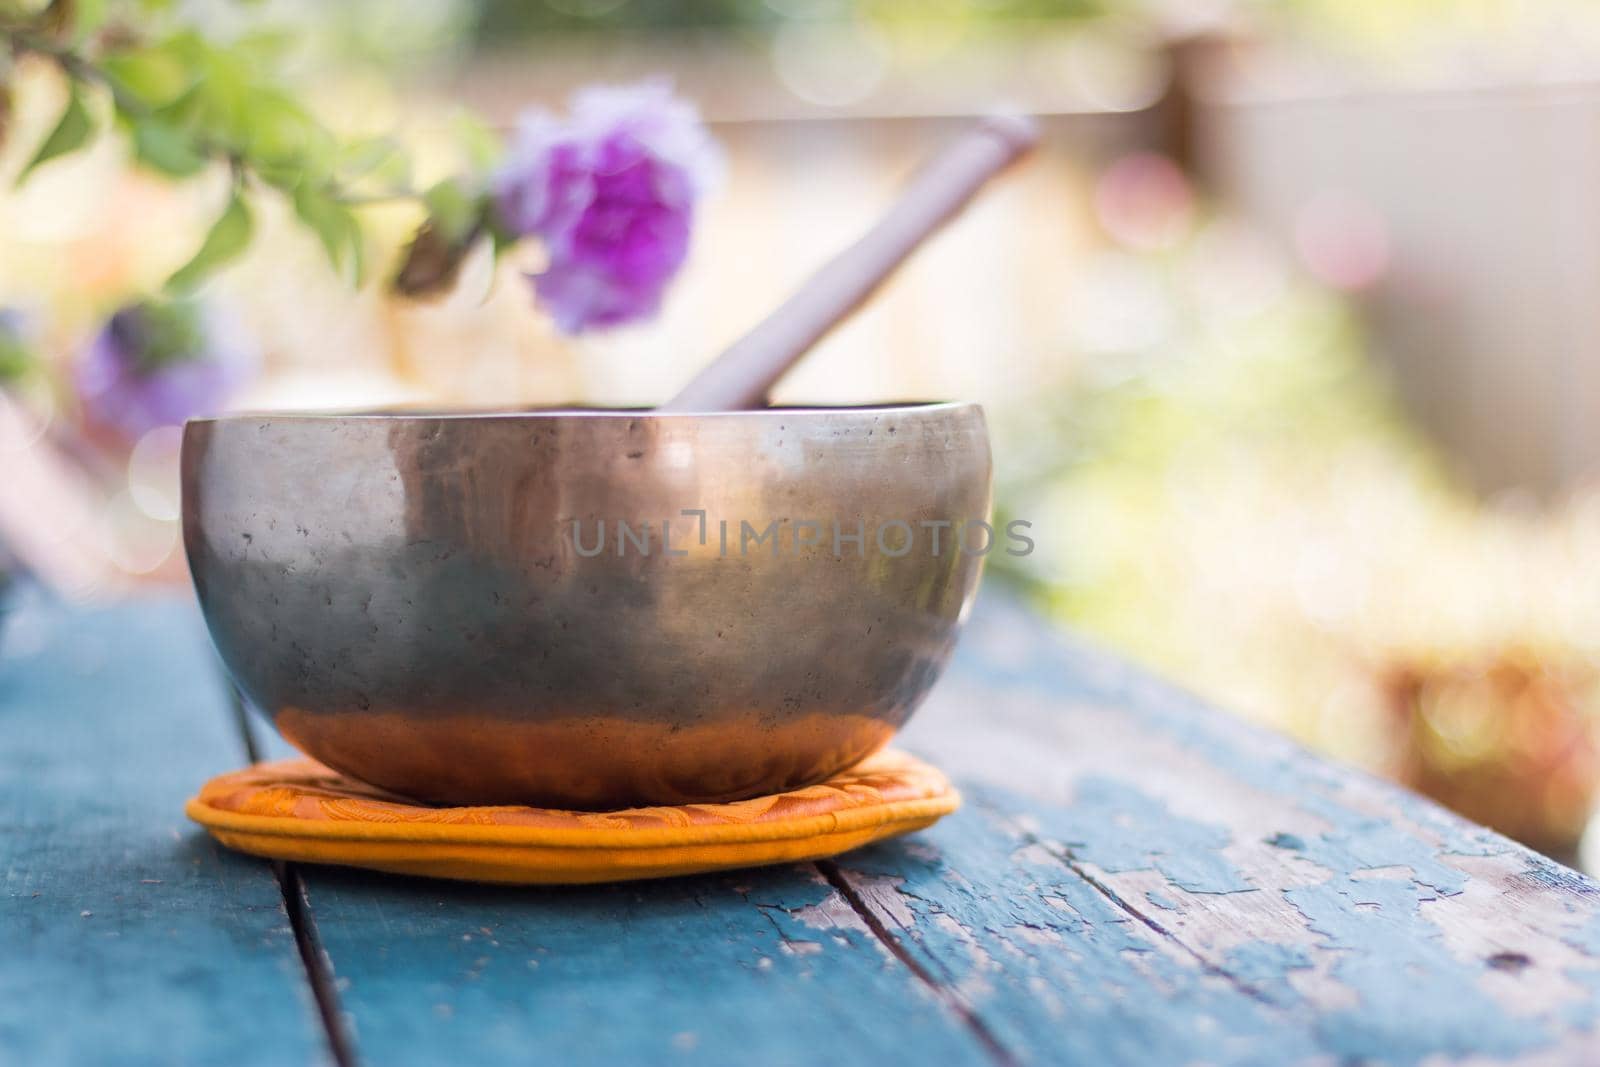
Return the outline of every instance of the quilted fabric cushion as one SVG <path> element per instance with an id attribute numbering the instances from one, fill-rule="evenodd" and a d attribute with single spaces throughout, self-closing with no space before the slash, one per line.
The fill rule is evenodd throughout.
<path id="1" fill-rule="evenodd" d="M 186 813 L 228 847 L 267 858 L 355 866 L 399 873 L 500 883 L 571 884 L 632 880 L 821 858 L 925 827 L 959 807 L 960 797 L 940 771 L 904 753 L 884 750 L 819 785 L 745 801 L 585 812 L 515 806 L 433 807 L 413 803 L 342 775 L 309 758 L 262 764 L 213 778 L 186 807 Z"/>

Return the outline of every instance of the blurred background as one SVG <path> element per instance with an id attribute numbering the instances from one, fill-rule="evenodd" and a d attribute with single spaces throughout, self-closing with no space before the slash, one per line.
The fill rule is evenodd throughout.
<path id="1" fill-rule="evenodd" d="M 276 33 L 292 42 L 287 63 L 322 121 L 348 137 L 392 135 L 407 146 L 422 182 L 459 166 L 462 141 L 506 131 L 526 106 L 558 108 L 578 85 L 665 76 L 700 107 L 727 153 L 726 174 L 696 227 L 691 261 L 653 324 L 575 340 L 556 333 L 515 274 L 529 263 L 469 256 L 454 294 L 426 304 L 397 300 L 381 284 L 421 214 L 413 204 L 377 204 L 363 214 L 374 279 L 357 288 L 328 265 L 315 239 L 264 198 L 248 253 L 204 288 L 207 336 L 231 355 L 226 404 L 246 408 L 659 402 L 881 213 L 911 165 L 973 114 L 1006 104 L 1041 116 L 1045 148 L 944 234 L 783 384 L 777 399 L 793 403 L 960 397 L 985 403 L 996 438 L 1000 512 L 1032 521 L 1039 551 L 990 571 L 1054 616 L 1243 715 L 1412 786 L 1541 849 L 1574 860 L 1600 783 L 1600 276 L 1600 7 L 1584 2 L 1493 0 L 940 0 L 912 5 L 870 0 L 614 0 L 196 3 L 172 6 L 210 36 Z M 10 97 L 0 166 L 0 582 L 91 600 L 187 583 L 179 545 L 175 426 L 98 420 L 81 367 L 115 309 L 153 289 L 194 251 L 226 195 L 225 173 L 165 181 L 131 165 L 125 143 L 109 136 L 10 187 L 61 113 L 65 91 L 48 65 L 21 58 L 0 69 Z M 0 641 L 31 641 L 26 612 L 14 611 Z"/>

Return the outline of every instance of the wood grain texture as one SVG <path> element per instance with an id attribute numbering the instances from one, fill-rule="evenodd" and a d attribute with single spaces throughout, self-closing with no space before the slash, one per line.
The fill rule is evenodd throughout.
<path id="1" fill-rule="evenodd" d="M 882 946 L 837 892 L 812 867 L 781 867 L 724 875 L 569 889 L 468 886 L 317 868 L 304 869 L 312 910 L 362 1057 L 383 1064 L 543 1062 L 599 1064 L 882 1064 L 886 1062 L 988 1063 L 982 1040 L 964 1019 Z"/>
<path id="2" fill-rule="evenodd" d="M 100 614 L 41 609 L 10 620 L 0 640 L 0 870 L 0 1062 L 19 1065 L 188 1063 L 267 1064 L 319 1062 L 325 1046 L 277 884 L 268 866 L 224 852 L 182 817 L 182 803 L 203 777 L 243 759 L 235 726 L 226 716 L 207 641 L 194 610 L 173 602 L 142 603 Z"/>

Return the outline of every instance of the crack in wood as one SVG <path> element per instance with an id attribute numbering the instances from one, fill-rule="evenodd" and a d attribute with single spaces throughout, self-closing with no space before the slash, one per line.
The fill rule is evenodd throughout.
<path id="1" fill-rule="evenodd" d="M 341 1006 L 330 959 L 322 947 L 316 928 L 306 887 L 297 867 L 287 862 L 274 860 L 270 865 L 279 887 L 284 907 L 332 1060 L 337 1067 L 357 1067 L 360 1061 Z M 218 663 L 217 668 L 227 694 L 231 712 L 246 758 L 253 764 L 260 762 L 262 751 L 250 720 L 250 711 L 243 697 Z"/>
<path id="2" fill-rule="evenodd" d="M 994 1062 L 1002 1067 L 1016 1067 L 1020 1061 L 998 1038 L 979 1014 L 958 993 L 942 983 L 918 961 L 906 946 L 891 932 L 878 914 L 847 879 L 833 860 L 818 860 L 814 865 L 831 887 L 846 901 L 872 934 L 894 958 L 916 977 L 970 1031 Z"/>
<path id="3" fill-rule="evenodd" d="M 296 866 L 282 861 L 271 861 L 274 873 L 278 880 L 295 939 L 333 1060 L 337 1067 L 356 1067 L 360 1062 L 340 1004 L 331 962 L 318 937 L 305 884 Z"/>

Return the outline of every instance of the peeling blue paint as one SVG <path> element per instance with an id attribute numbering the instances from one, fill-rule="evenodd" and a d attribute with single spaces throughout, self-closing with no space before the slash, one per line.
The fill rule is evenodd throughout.
<path id="1" fill-rule="evenodd" d="M 1553 1034 L 1540 1021 L 1508 1014 L 1478 986 L 1481 969 L 1467 966 L 1444 946 L 1438 927 L 1417 915 L 1421 902 L 1438 899 L 1430 889 L 1408 879 L 1339 879 L 1283 891 L 1329 947 L 1346 950 L 1334 965 L 1332 975 L 1359 995 L 1359 1007 L 1329 1013 L 1317 1025 L 1328 1048 L 1342 1058 L 1414 1065 L 1432 1056 L 1513 1055 L 1549 1044 Z"/>
<path id="2" fill-rule="evenodd" d="M 1226 828 L 1174 815 L 1165 805 L 1124 781 L 1089 776 L 1078 781 L 1072 805 L 1034 813 L 1043 820 L 1041 828 L 1047 836 L 1067 846 L 1074 856 L 1110 872 L 1157 869 L 1173 884 L 1189 892 L 1219 894 L 1253 891 L 1256 887 L 1222 854 L 1232 837 Z"/>
<path id="3" fill-rule="evenodd" d="M 1332 824 L 1334 828 L 1303 844 L 1300 854 L 1307 860 L 1340 875 L 1397 867 L 1409 868 L 1416 883 L 1446 895 L 1458 894 L 1470 879 L 1465 873 L 1442 862 L 1437 858 L 1441 853 L 1415 835 L 1385 820 L 1353 812 L 1322 797 L 1311 796 L 1300 803 L 1301 808 Z"/>
<path id="4" fill-rule="evenodd" d="M 1178 911 L 1178 905 L 1168 897 L 1154 890 L 1150 890 L 1145 893 L 1146 900 L 1151 904 L 1159 908 L 1170 911 Z"/>
<path id="5" fill-rule="evenodd" d="M 1300 996 L 1288 978 L 1290 971 L 1310 969 L 1314 965 L 1311 956 L 1301 948 L 1264 941 L 1250 941 L 1230 948 L 1225 958 L 1224 970 L 1249 986 L 1265 999 L 1277 1004 L 1290 1004 L 1300 1001 Z"/>
<path id="6" fill-rule="evenodd" d="M 1589 956 L 1600 956 L 1600 914 L 1590 915 L 1587 921 L 1569 932 L 1563 939 L 1568 944 Z"/>
<path id="7" fill-rule="evenodd" d="M 1476 985 L 1483 968 L 1456 958 L 1441 941 L 1439 929 L 1418 912 L 1420 903 L 1459 893 L 1468 876 L 1438 860 L 1426 843 L 1386 822 L 1315 800 L 1316 814 L 1335 828 L 1301 843 L 1299 855 L 1332 874 L 1325 882 L 1283 891 L 1328 949 L 1342 950 L 1331 975 L 1358 995 L 1358 1007 L 1315 1016 L 1314 1026 L 1321 1047 L 1344 1059 L 1411 1065 L 1435 1055 L 1512 1054 L 1548 1045 L 1554 1039 L 1550 1021 L 1510 1015 Z M 1072 856 L 1111 872 L 1157 869 L 1177 886 L 1191 892 L 1230 892 L 1245 879 L 1219 852 L 1231 839 L 1226 829 L 1177 816 L 1129 783 L 1089 777 L 1081 781 L 1070 805 L 1043 807 L 1006 791 L 973 789 L 977 802 L 995 812 L 1024 812 L 1043 838 L 1067 844 Z M 1304 949 L 1261 941 L 1237 947 L 1223 960 L 1222 969 L 1272 1004 L 1299 1004 L 1288 973 L 1312 965 Z M 1404 867 L 1411 876 L 1354 878 L 1353 873 Z"/>
<path id="8" fill-rule="evenodd" d="M 1326 824 L 1320 833 L 1278 831 L 1260 843 L 1292 854 L 1306 872 L 1327 871 L 1322 882 L 1281 891 L 1319 940 L 1313 950 L 1261 940 L 1234 947 L 1218 962 L 1222 970 L 1271 1005 L 1308 1013 L 1322 1057 L 1410 1065 L 1438 1056 L 1510 1056 L 1552 1046 L 1571 1027 L 1593 1028 L 1600 1017 L 1600 968 L 1573 968 L 1567 972 L 1586 994 L 1534 1015 L 1509 1013 L 1479 985 L 1489 971 L 1484 960 L 1454 954 L 1426 912 L 1466 889 L 1472 876 L 1451 863 L 1451 857 L 1517 854 L 1529 882 L 1582 899 L 1597 892 L 1592 881 L 1394 787 L 1374 782 L 1372 787 L 1399 816 L 1380 819 L 1343 801 L 1351 772 L 1332 768 L 1267 735 L 1250 744 L 1250 727 L 1222 719 L 1194 697 L 1070 643 L 1043 636 L 1023 657 L 1012 647 L 1007 665 L 962 663 L 993 689 L 1041 695 L 1053 704 L 1114 708 L 1265 796 L 1280 797 Z M 1205 893 L 1251 889 L 1245 876 L 1221 854 L 1227 846 L 1260 847 L 1256 842 L 1233 842 L 1227 829 L 1179 817 L 1126 781 L 1080 779 L 1070 804 L 1041 806 L 1009 796 L 995 801 L 999 810 L 1023 810 L 1044 838 L 1067 843 L 1072 855 L 1110 872 L 1156 869 L 1178 888 Z M 1358 997 L 1354 1007 L 1325 1010 L 1297 995 L 1289 976 L 1330 952 L 1329 975 Z M 1585 954 L 1600 957 L 1600 917 L 1574 928 L 1566 940 Z M 1158 889 L 1144 895 L 1157 908 L 1169 901 Z M 1024 625 L 1011 620 L 1011 632 L 1023 632 Z"/>
<path id="9" fill-rule="evenodd" d="M 1587 990 L 1591 997 L 1589 1002 L 1578 1002 L 1568 1005 L 1562 1017 L 1568 1024 L 1586 1031 L 1594 1031 L 1600 1023 L 1590 1005 L 1595 1002 L 1600 1002 L 1600 968 L 1568 968 L 1563 971 L 1564 975 Z"/>

